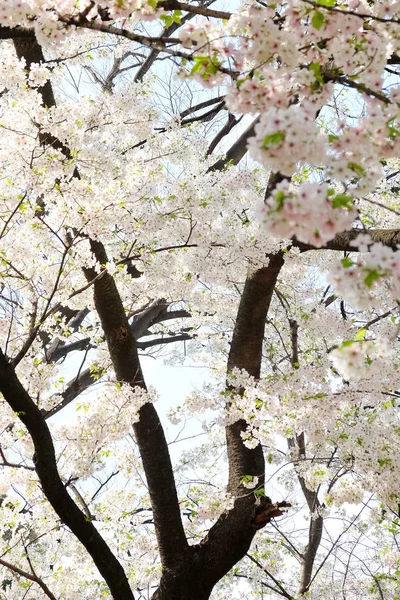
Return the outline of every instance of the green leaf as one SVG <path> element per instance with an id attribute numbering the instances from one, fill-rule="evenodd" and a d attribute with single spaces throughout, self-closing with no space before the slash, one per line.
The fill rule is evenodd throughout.
<path id="1" fill-rule="evenodd" d="M 321 66 L 319 62 L 313 62 L 308 67 L 310 71 L 312 71 L 315 77 L 316 81 L 322 84 L 324 83 L 324 80 L 321 73 Z"/>
<path id="2" fill-rule="evenodd" d="M 374 269 L 370 269 L 372 270 L 368 270 L 368 273 L 364 280 L 365 285 L 369 288 L 371 288 L 375 281 L 376 281 L 382 277 L 382 273 L 381 272 Z"/>
<path id="3" fill-rule="evenodd" d="M 193 60 L 194 60 L 194 64 L 191 70 L 191 74 L 193 74 L 200 71 L 202 68 L 205 62 L 209 60 L 209 56 L 195 56 Z"/>
<path id="4" fill-rule="evenodd" d="M 397 124 L 395 116 L 386 122 L 386 125 L 388 129 L 389 133 L 389 137 L 390 139 L 394 139 L 395 137 L 400 135 L 400 131 L 396 126 Z"/>
<path id="5" fill-rule="evenodd" d="M 244 483 L 251 483 L 253 480 L 253 476 L 251 475 L 243 475 L 241 479 L 241 482 Z"/>
<path id="6" fill-rule="evenodd" d="M 355 264 L 351 258 L 347 257 L 346 257 L 342 259 L 341 258 L 341 263 L 344 268 L 348 268 L 353 266 Z"/>
<path id="7" fill-rule="evenodd" d="M 275 197 L 275 201 L 276 205 L 275 207 L 269 210 L 267 214 L 269 215 L 282 210 L 284 206 L 284 202 L 287 196 L 286 197 L 285 193 L 281 190 L 276 193 Z"/>
<path id="8" fill-rule="evenodd" d="M 331 7 L 335 5 L 336 4 L 336 0 L 319 0 L 318 4 L 321 6 L 327 7 Z"/>
<path id="9" fill-rule="evenodd" d="M 280 130 L 272 134 L 265 136 L 263 141 L 262 148 L 267 149 L 269 146 L 278 144 L 285 139 L 285 132 Z"/>
<path id="10" fill-rule="evenodd" d="M 173 22 L 178 23 L 176 24 L 181 24 L 182 11 L 180 10 L 174 10 L 173 13 Z"/>
<path id="11" fill-rule="evenodd" d="M 360 176 L 365 176 L 366 173 L 364 168 L 360 165 L 357 163 L 353 162 L 349 162 L 348 164 L 348 168 Z"/>
<path id="12" fill-rule="evenodd" d="M 316 29 L 319 30 L 321 29 L 325 22 L 325 17 L 323 13 L 319 11 L 315 11 L 312 17 L 311 22 L 312 26 Z"/>
<path id="13" fill-rule="evenodd" d="M 354 340 L 358 341 L 363 340 L 364 340 L 365 336 L 367 332 L 367 329 L 363 328 L 356 333 Z"/>
<path id="14" fill-rule="evenodd" d="M 353 199 L 352 197 L 345 194 L 337 194 L 332 200 L 332 206 L 334 209 L 343 207 L 345 208 L 352 209 L 353 205 Z"/>
<path id="15" fill-rule="evenodd" d="M 345 340 L 338 349 L 339 351 L 346 347 L 352 346 L 354 344 L 354 340 Z"/>
<path id="16" fill-rule="evenodd" d="M 215 75 L 219 70 L 221 63 L 216 56 L 211 57 L 209 55 L 205 56 L 197 56 L 193 57 L 194 64 L 190 72 L 191 75 L 198 73 L 200 73 L 205 81 L 207 81 L 210 75 Z"/>
<path id="17" fill-rule="evenodd" d="M 161 15 L 160 18 L 165 24 L 166 28 L 169 28 L 172 24 L 174 21 L 172 15 Z"/>

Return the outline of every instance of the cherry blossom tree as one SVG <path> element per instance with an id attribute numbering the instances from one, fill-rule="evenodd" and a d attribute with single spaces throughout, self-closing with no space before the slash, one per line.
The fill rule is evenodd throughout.
<path id="1" fill-rule="evenodd" d="M 11 600 L 30 598 L 199 599 L 256 596 L 275 598 L 395 598 L 399 588 L 399 441 L 398 340 L 400 287 L 399 227 L 399 6 L 393 1 L 292 0 L 275 3 L 248 1 L 229 10 L 213 1 L 183 3 L 171 0 L 57 2 L 33 0 L 1 3 L 0 120 L 0 342 L 1 596 Z M 211 375 L 204 387 L 164 409 L 143 373 L 143 355 L 157 356 L 167 347 L 169 363 L 209 366 Z M 183 440 L 183 451 L 175 454 L 173 443 Z M 202 426 L 193 434 L 191 420 Z"/>

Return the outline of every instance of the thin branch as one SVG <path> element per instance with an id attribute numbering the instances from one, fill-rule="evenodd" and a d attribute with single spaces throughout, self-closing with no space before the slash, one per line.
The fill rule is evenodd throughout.
<path id="1" fill-rule="evenodd" d="M 278 590 L 274 589 L 275 592 L 281 595 L 288 600 L 295 600 L 293 596 L 292 596 L 287 592 L 279 581 L 266 569 L 261 565 L 261 563 L 248 553 L 247 552 L 246 557 L 259 567 L 275 584 L 279 589 Z"/>
<path id="2" fill-rule="evenodd" d="M 302 1 L 318 9 L 327 10 L 331 12 L 336 12 L 341 14 L 354 16 L 363 20 L 367 19 L 388 24 L 389 23 L 400 23 L 400 20 L 393 18 L 387 18 L 375 16 L 371 14 L 365 13 L 360 13 L 356 11 L 348 10 L 340 8 L 333 6 L 328 6 L 325 4 L 321 4 L 312 0 L 304 0 Z"/>
<path id="3" fill-rule="evenodd" d="M 44 582 L 39 577 L 34 574 L 31 574 L 8 562 L 0 558 L 0 564 L 7 568 L 11 571 L 39 585 L 47 597 L 53 600 L 57 600 L 56 596 L 52 593 Z"/>
<path id="4" fill-rule="evenodd" d="M 185 11 L 190 13 L 207 17 L 215 18 L 219 19 L 228 20 L 232 17 L 232 13 L 224 11 L 220 11 L 207 8 L 201 6 L 197 6 L 186 3 L 180 2 L 176 0 L 159 0 L 158 6 L 163 8 L 169 11 L 176 10 L 180 10 Z"/>

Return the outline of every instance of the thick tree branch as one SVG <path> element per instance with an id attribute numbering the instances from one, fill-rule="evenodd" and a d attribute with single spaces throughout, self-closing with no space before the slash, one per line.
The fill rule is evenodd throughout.
<path id="1" fill-rule="evenodd" d="M 12 27 L 0 26 L 0 39 L 7 40 L 21 38 L 35 39 L 34 28 L 26 28 L 18 26 Z"/>
<path id="2" fill-rule="evenodd" d="M 310 250 L 322 250 L 326 249 L 338 251 L 354 252 L 358 251 L 357 246 L 352 244 L 359 234 L 368 234 L 374 243 L 379 242 L 394 249 L 400 244 L 400 229 L 365 229 L 351 229 L 337 234 L 334 238 L 321 248 L 317 248 L 311 245 L 292 239 L 292 245 L 300 249 L 302 252 Z"/>
<path id="3" fill-rule="evenodd" d="M 269 256 L 269 264 L 249 275 L 245 284 L 240 303 L 234 330 L 228 362 L 228 371 L 232 371 L 234 367 L 245 370 L 255 378 L 260 378 L 262 347 L 265 323 L 275 285 L 281 269 L 284 263 L 283 255 L 279 253 Z"/>
<path id="4" fill-rule="evenodd" d="M 180 118 L 183 119 L 189 115 L 193 113 L 208 107 L 219 103 L 224 100 L 224 96 L 218 96 L 214 98 L 213 98 L 203 101 L 196 105 L 192 106 L 189 107 L 180 113 Z"/>
<path id="5" fill-rule="evenodd" d="M 242 484 L 242 475 L 251 475 L 258 476 L 262 486 L 264 475 L 264 459 L 261 445 L 252 450 L 244 446 L 241 434 L 246 428 L 245 421 L 237 421 L 226 428 L 229 469 L 229 490 L 235 499 L 234 508 L 221 516 L 210 530 L 207 536 L 198 549 L 198 560 L 204 565 L 203 576 L 213 586 L 239 560 L 246 554 L 256 531 L 252 523 L 256 508 L 254 492 L 245 490 Z M 248 276 L 241 299 L 234 330 L 228 362 L 228 372 L 235 368 L 243 369 L 256 378 L 260 376 L 261 362 L 265 323 L 275 284 L 284 261 L 281 253 L 270 256 L 269 265 Z M 269 504 L 270 500 L 265 497 L 265 503 Z"/>
<path id="6" fill-rule="evenodd" d="M 182 523 L 170 457 L 162 426 L 153 404 L 149 402 L 142 406 L 139 412 L 139 421 L 133 425 L 146 476 L 153 509 L 154 519 L 161 560 L 165 569 L 171 569 L 181 562 L 184 553 L 188 546 Z M 97 279 L 94 284 L 94 297 L 96 309 L 102 325 L 115 373 L 118 381 L 128 382 L 133 388 L 137 386 L 146 389 L 138 355 L 136 341 L 131 329 L 120 297 L 113 278 L 106 272 L 104 277 Z M 100 264 L 106 264 L 108 260 L 103 245 L 93 239 L 90 243 L 93 254 Z M 84 269 L 85 275 L 89 282 L 97 274 L 91 269 Z"/>
<path id="7" fill-rule="evenodd" d="M 227 122 L 225 124 L 219 131 L 209 145 L 208 150 L 207 148 L 206 156 L 210 156 L 221 140 L 232 131 L 233 128 L 241 121 L 242 117 L 236 117 L 231 113 L 229 113 Z"/>
<path id="8" fill-rule="evenodd" d="M 94 384 L 97 380 L 96 374 L 93 373 L 90 368 L 88 368 L 81 372 L 79 376 L 69 381 L 64 391 L 61 395 L 62 400 L 54 407 L 47 411 L 42 410 L 43 415 L 46 420 L 53 416 L 63 409 L 79 396 L 84 391 Z"/>
<path id="9" fill-rule="evenodd" d="M 46 363 L 56 362 L 71 352 L 76 351 L 80 351 L 84 350 L 88 348 L 90 342 L 90 338 L 83 338 L 70 343 L 66 344 L 60 341 L 59 338 L 55 338 L 51 344 L 50 344 L 49 348 L 45 350 Z"/>
<path id="10" fill-rule="evenodd" d="M 249 127 L 243 132 L 235 143 L 231 147 L 227 152 L 224 159 L 217 160 L 210 168 L 209 166 L 208 172 L 218 170 L 222 170 L 230 164 L 237 165 L 241 160 L 247 152 L 247 143 L 249 138 L 254 135 L 254 128 L 259 120 L 258 116 Z"/>
<path id="11" fill-rule="evenodd" d="M 163 321 L 163 317 L 167 312 L 169 304 L 164 298 L 154 301 L 150 306 L 133 317 L 130 327 L 132 332 L 136 340 L 143 336 L 148 329 L 156 323 Z"/>
<path id="12" fill-rule="evenodd" d="M 63 520 L 89 551 L 115 598 L 119 600 L 131 600 L 133 596 L 123 569 L 98 532 L 70 498 L 58 475 L 51 436 L 43 416 L 22 387 L 20 404 L 16 403 L 17 397 L 12 395 L 13 390 L 4 387 L 0 362 L 0 390 L 27 427 L 34 442 L 37 458 L 37 471 L 47 498 Z M 181 562 L 183 553 L 188 547 L 182 523 L 170 457 L 162 426 L 153 405 L 148 402 L 139 411 L 139 421 L 133 425 L 148 483 L 161 559 L 164 569 L 169 569 Z M 93 269 L 85 268 L 84 272 L 89 284 L 93 285 L 95 305 L 101 322 L 117 379 L 130 384 L 133 388 L 137 386 L 146 389 L 138 356 L 136 342 L 132 332 L 119 294 L 112 276 L 104 270 L 99 274 Z M 37 57 L 43 52 L 35 39 L 25 46 L 16 48 L 21 57 L 25 51 L 28 65 L 34 62 L 32 56 Z M 100 264 L 106 264 L 108 260 L 104 247 L 99 241 L 90 240 L 91 251 Z M 10 375 L 15 377 L 14 387 L 19 383 L 13 370 L 9 366 Z M 49 97 L 54 104 L 52 89 Z M 5 357 L 1 354 L 4 363 L 8 366 Z M 41 140 L 42 145 L 49 140 Z"/>
<path id="13" fill-rule="evenodd" d="M 182 341 L 188 341 L 194 338 L 191 334 L 183 333 L 182 334 L 170 335 L 171 336 L 166 338 L 162 337 L 147 341 L 148 342 L 138 342 L 137 347 L 142 350 L 159 345 L 164 345 Z"/>
<path id="14" fill-rule="evenodd" d="M 313 515 L 310 517 L 309 528 L 309 540 L 302 558 L 302 562 L 300 574 L 299 589 L 299 594 L 303 595 L 308 591 L 312 577 L 312 575 L 315 559 L 321 541 L 323 529 L 323 517 L 319 514 L 315 519 Z"/>
<path id="15" fill-rule="evenodd" d="M 113 596 L 117 600 L 133 600 L 133 595 L 122 567 L 94 526 L 80 510 L 69 495 L 59 476 L 56 463 L 55 452 L 50 432 L 40 411 L 21 384 L 9 362 L 0 349 L 0 391 L 9 405 L 26 427 L 32 439 L 35 450 L 35 466 L 44 494 L 60 518 L 70 529 L 87 550 L 108 585 Z"/>
<path id="16" fill-rule="evenodd" d="M 16 52 L 19 59 L 24 58 L 26 63 L 28 71 L 33 63 L 39 64 L 44 62 L 45 60 L 41 46 L 37 42 L 35 36 L 31 35 L 32 36 L 20 37 L 16 37 L 13 41 Z M 38 88 L 38 92 L 42 95 L 44 105 L 49 107 L 55 105 L 55 100 L 53 90 L 50 81 L 47 81 L 42 87 Z M 58 146 L 55 146 L 53 140 L 41 140 L 41 143 L 47 143 L 59 148 L 65 153 L 65 146 L 58 141 Z M 46 138 L 49 137 L 49 134 L 45 134 Z"/>

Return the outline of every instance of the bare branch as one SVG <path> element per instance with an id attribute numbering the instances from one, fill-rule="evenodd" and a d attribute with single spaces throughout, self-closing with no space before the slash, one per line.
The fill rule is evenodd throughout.
<path id="1" fill-rule="evenodd" d="M 11 571 L 39 585 L 47 597 L 53 600 L 57 600 L 57 599 L 44 582 L 44 581 L 35 574 L 31 574 L 28 572 L 8 562 L 1 558 L 0 559 L 0 564 L 7 568 Z"/>
<path id="2" fill-rule="evenodd" d="M 225 158 L 219 160 L 211 166 L 208 170 L 208 172 L 218 170 L 222 170 L 226 167 L 231 164 L 237 165 L 247 152 L 247 144 L 248 140 L 254 133 L 254 128 L 260 119 L 258 118 L 253 121 L 253 122 L 241 135 L 235 143 L 231 147 L 227 152 Z"/>

